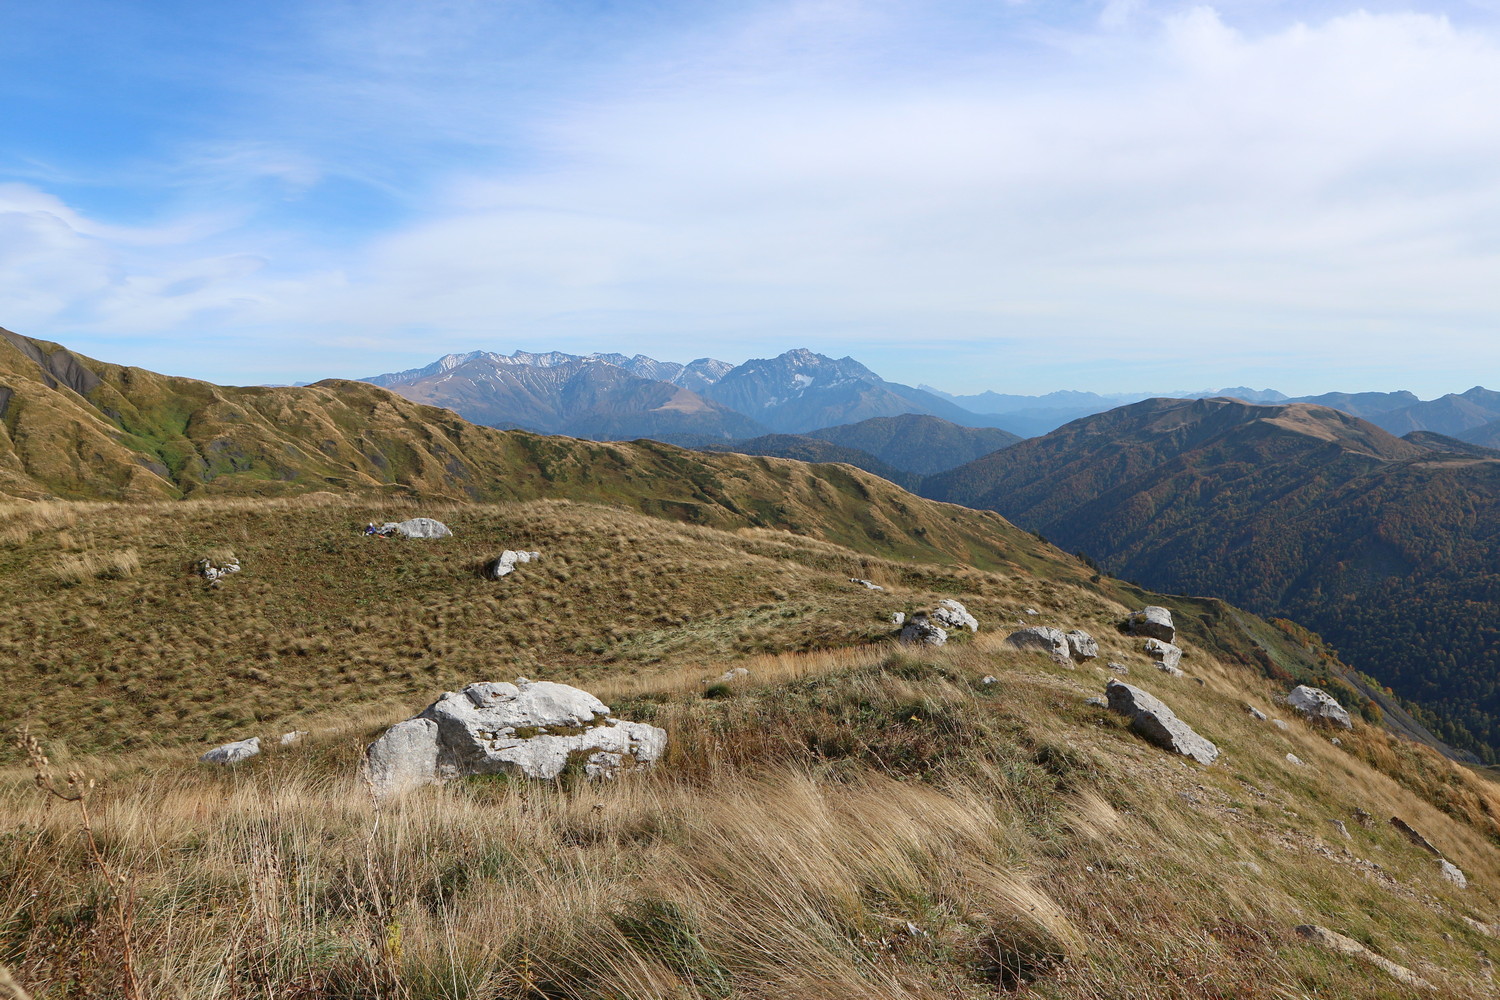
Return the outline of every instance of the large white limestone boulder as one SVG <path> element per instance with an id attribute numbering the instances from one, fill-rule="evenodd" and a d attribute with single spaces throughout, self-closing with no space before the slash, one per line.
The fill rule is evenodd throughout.
<path id="1" fill-rule="evenodd" d="M 1198 734 L 1164 703 L 1144 690 L 1116 680 L 1110 680 L 1106 691 L 1110 710 L 1130 718 L 1132 729 L 1155 745 L 1193 759 L 1204 765 L 1212 764 L 1219 754 L 1219 750 L 1212 742 Z"/>
<path id="2" fill-rule="evenodd" d="M 260 754 L 260 737 L 253 737 L 248 739 L 222 745 L 214 748 L 201 755 L 200 760 L 204 762 L 222 764 L 233 764 Z"/>
<path id="3" fill-rule="evenodd" d="M 511 550 L 507 549 L 488 565 L 488 576 L 493 579 L 499 579 L 512 573 L 518 564 L 526 564 L 540 559 L 540 552 Z"/>
<path id="4" fill-rule="evenodd" d="M 367 749 L 366 766 L 371 785 L 379 795 L 395 794 L 419 784 L 439 782 L 470 775 L 509 774 L 539 779 L 556 779 L 570 763 L 577 763 L 589 778 L 610 778 L 623 770 L 655 764 L 664 754 L 668 735 L 658 727 L 612 718 L 608 707 L 590 693 L 568 685 L 519 679 L 515 683 L 485 682 L 472 683 L 459 692 L 447 692 L 412 719 L 393 726 Z"/>
<path id="5" fill-rule="evenodd" d="M 1158 606 L 1146 606 L 1140 611 L 1131 613 L 1127 618 L 1125 624 L 1126 630 L 1132 634 L 1145 636 L 1158 639 L 1166 643 L 1173 643 L 1175 639 L 1175 628 L 1171 613 L 1168 609 Z"/>
<path id="6" fill-rule="evenodd" d="M 446 538 L 452 535 L 451 530 L 441 522 L 427 517 L 419 517 L 400 522 L 387 522 L 377 532 L 383 535 L 395 535 L 407 538 Z"/>
<path id="7" fill-rule="evenodd" d="M 940 626 L 954 630 L 967 628 L 971 632 L 977 632 L 979 625 L 976 619 L 960 602 L 950 599 L 945 599 L 938 602 L 937 606 L 931 613 L 931 618 Z"/>
<path id="8" fill-rule="evenodd" d="M 1065 634 L 1058 629 L 1048 626 L 1030 626 L 1014 632 L 1006 639 L 1007 644 L 1018 649 L 1035 649 L 1047 652 L 1055 662 L 1069 667 L 1073 666 L 1069 643 Z"/>
<path id="9" fill-rule="evenodd" d="M 1322 689 L 1300 684 L 1287 695 L 1286 704 L 1293 709 L 1301 713 L 1311 721 L 1326 721 L 1347 729 L 1353 729 L 1352 721 L 1348 713 L 1335 698 Z"/>

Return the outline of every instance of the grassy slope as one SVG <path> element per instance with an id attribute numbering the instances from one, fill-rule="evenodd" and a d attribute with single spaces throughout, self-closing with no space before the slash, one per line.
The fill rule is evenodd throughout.
<path id="1" fill-rule="evenodd" d="M 1248 716 L 1246 700 L 1276 715 L 1277 684 L 1251 665 L 1259 648 L 1283 670 L 1320 670 L 1319 652 L 1302 636 L 1205 601 L 1177 600 L 1189 677 L 1162 676 L 1111 623 L 1142 596 L 1041 545 L 999 572 L 880 559 L 777 531 L 701 529 L 575 503 L 430 507 L 459 532 L 447 542 L 366 541 L 349 530 L 376 511 L 344 497 L 30 508 L 9 518 L 6 551 L 32 554 L 33 603 L 11 612 L 8 686 L 18 699 L 37 693 L 33 724 L 61 763 L 104 779 L 91 801 L 97 837 L 134 894 L 132 951 L 149 996 L 343 998 L 976 998 L 1015 986 L 1042 998 L 1418 996 L 1365 964 L 1325 955 L 1292 934 L 1295 923 L 1327 924 L 1437 983 L 1440 996 L 1487 997 L 1486 937 L 1463 919 L 1495 921 L 1500 800 L 1487 780 L 1363 724 L 1339 746 L 1294 718 L 1284 731 Z M 523 674 L 588 684 L 625 717 L 653 721 L 672 733 L 671 757 L 654 773 L 603 786 L 464 781 L 374 811 L 355 775 L 359 749 L 382 728 L 463 680 Z M 0 957 L 39 998 L 123 996 L 122 938 L 70 808 L 46 801 L 15 762 L 0 772 Z M 1218 765 L 1201 769 L 1144 744 L 1110 715 L 1083 702 L 1111 676 L 1098 665 L 1069 670 L 999 643 L 1010 621 L 1085 627 L 1101 639 L 1101 660 L 1119 662 L 1225 752 Z M 897 653 L 880 641 L 888 612 L 925 606 L 944 594 L 961 598 L 987 627 L 932 654 Z M 314 735 L 230 771 L 193 763 L 192 754 L 217 738 L 275 735 L 296 724 Z M 181 564 L 210 538 L 242 557 L 246 568 L 214 592 L 180 576 Z M 96 559 L 105 574 L 46 583 L 45 559 L 94 552 L 133 538 L 139 561 Z M 1384 821 L 1394 813 L 1421 829 L 1475 880 L 1462 892 Z M 500 582 L 469 575 L 472 563 L 506 545 L 536 546 L 545 556 Z M 704 684 L 736 662 L 751 669 L 743 682 Z M 870 576 L 890 589 L 877 594 L 846 584 L 846 575 Z"/>
<path id="2" fill-rule="evenodd" d="M 1156 400 L 1091 417 L 923 483 L 924 492 L 955 502 L 991 507 L 1073 550 L 1084 550 L 1115 572 L 1167 591 L 1214 594 L 1267 615 L 1286 615 L 1318 630 L 1353 664 L 1424 708 L 1424 721 L 1454 743 L 1493 760 L 1500 747 L 1500 649 L 1492 624 L 1500 607 L 1500 522 L 1494 517 L 1500 490 L 1500 460 L 1431 452 L 1327 409 Z"/>
<path id="3" fill-rule="evenodd" d="M 330 381 L 299 389 L 225 387 L 97 362 L 48 343 L 0 336 L 0 380 L 14 389 L 0 437 L 0 492 L 20 497 L 129 500 L 224 496 L 292 496 L 330 490 L 381 498 L 416 497 L 482 501 L 568 499 L 603 503 L 704 526 L 781 528 L 889 557 L 996 565 L 995 537 L 1022 548 L 1026 537 L 996 515 L 929 503 L 871 475 L 841 466 L 811 467 L 793 461 L 700 453 L 647 441 L 607 444 L 476 427 L 446 410 L 420 406 L 366 383 Z M 86 371 L 94 383 L 85 397 L 50 378 L 18 342 L 61 369 Z"/>

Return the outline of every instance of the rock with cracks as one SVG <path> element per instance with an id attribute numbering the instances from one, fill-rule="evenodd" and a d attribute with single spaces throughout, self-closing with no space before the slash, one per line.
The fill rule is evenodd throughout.
<path id="1" fill-rule="evenodd" d="M 422 784 L 436 783 L 470 775 L 505 774 L 538 779 L 556 779 L 572 763 L 590 778 L 611 778 L 623 770 L 654 765 L 666 750 L 667 734 L 658 727 L 611 718 L 608 707 L 587 691 L 562 684 L 519 679 L 515 682 L 477 682 L 458 692 L 448 692 L 413 718 L 393 726 L 366 750 L 367 776 L 376 795 L 389 796 Z"/>
<path id="2" fill-rule="evenodd" d="M 406 538 L 446 538 L 452 535 L 451 530 L 442 522 L 429 518 L 419 517 L 400 522 L 388 522 L 378 529 L 379 534 L 389 536 L 393 535 Z"/>
<path id="3" fill-rule="evenodd" d="M 1299 685 L 1287 695 L 1286 704 L 1303 715 L 1311 721 L 1325 721 L 1347 729 L 1353 729 L 1352 721 L 1347 711 L 1330 695 L 1324 690 L 1306 685 Z"/>
<path id="4" fill-rule="evenodd" d="M 1012 633 L 1006 640 L 1007 644 L 1018 649 L 1032 649 L 1046 651 L 1056 663 L 1072 668 L 1073 663 L 1067 638 L 1063 632 L 1050 626 L 1030 626 Z"/>
<path id="5" fill-rule="evenodd" d="M 1198 734 L 1161 701 L 1143 690 L 1116 680 L 1110 680 L 1106 690 L 1110 710 L 1130 718 L 1132 729 L 1155 745 L 1191 758 L 1205 765 L 1212 764 L 1219 754 L 1219 750 L 1212 742 Z"/>
<path id="6" fill-rule="evenodd" d="M 1184 673 L 1179 666 L 1183 651 L 1176 645 L 1153 638 L 1148 638 L 1143 647 L 1143 651 L 1156 662 L 1158 669 L 1173 676 L 1180 676 Z"/>
<path id="7" fill-rule="evenodd" d="M 493 579 L 499 579 L 510 574 L 518 564 L 526 564 L 540 559 L 540 553 L 535 551 L 519 551 L 507 549 L 487 566 L 487 575 Z"/>
<path id="8" fill-rule="evenodd" d="M 977 632 L 979 625 L 977 621 L 960 602 L 950 599 L 945 599 L 938 602 L 937 607 L 932 611 L 930 616 L 938 625 L 950 629 L 961 629 L 966 628 L 971 632 Z"/>
<path id="9" fill-rule="evenodd" d="M 200 760 L 204 762 L 222 764 L 233 764 L 257 755 L 261 752 L 259 737 L 253 737 L 248 739 L 218 746 L 201 755 Z"/>
<path id="10" fill-rule="evenodd" d="M 1084 662 L 1098 658 L 1098 643 L 1090 634 L 1082 630 L 1074 629 L 1063 634 L 1071 657 L 1074 661 Z"/>
<path id="11" fill-rule="evenodd" d="M 1173 643 L 1175 639 L 1175 629 L 1171 613 L 1168 609 L 1158 606 L 1147 606 L 1140 611 L 1130 614 L 1125 621 L 1124 629 L 1131 634 L 1154 638 L 1166 643 Z"/>
<path id="12" fill-rule="evenodd" d="M 898 640 L 906 645 L 939 646 L 946 644 L 948 637 L 947 631 L 930 620 L 924 612 L 917 612 L 907 621 L 898 634 Z"/>

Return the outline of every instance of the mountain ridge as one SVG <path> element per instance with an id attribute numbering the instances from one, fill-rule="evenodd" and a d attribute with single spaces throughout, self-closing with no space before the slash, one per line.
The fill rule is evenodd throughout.
<path id="1" fill-rule="evenodd" d="M 1229 400 L 1161 400 L 1152 400 L 1086 418 L 923 482 L 924 495 L 999 511 L 1016 523 L 1099 560 L 1110 571 L 1168 591 L 1213 593 L 1262 614 L 1286 616 L 1315 628 L 1350 662 L 1403 695 L 1444 714 L 1443 736 L 1493 760 L 1500 745 L 1500 692 L 1489 679 L 1500 674 L 1500 641 L 1484 623 L 1500 616 L 1500 457 L 1464 454 L 1394 437 L 1370 423 L 1329 408 L 1296 403 L 1265 407 Z"/>

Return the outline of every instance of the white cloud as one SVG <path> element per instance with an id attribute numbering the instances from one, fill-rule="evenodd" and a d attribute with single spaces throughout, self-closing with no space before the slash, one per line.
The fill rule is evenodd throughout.
<path id="1" fill-rule="evenodd" d="M 293 326 L 324 342 L 397 343 L 430 335 L 433 351 L 459 346 L 568 346 L 743 356 L 810 342 L 831 350 L 935 340 L 1006 347 L 1028 365 L 1132 356 L 1146 337 L 1153 352 L 1210 370 L 1214 356 L 1240 365 L 1329 367 L 1353 351 L 1396 373 L 1413 373 L 1411 340 L 1421 337 L 1437 380 L 1459 354 L 1470 365 L 1500 363 L 1500 340 L 1489 331 L 1500 297 L 1494 277 L 1500 226 L 1500 52 L 1490 36 L 1435 15 L 1358 13 L 1251 33 L 1206 6 L 1159 18 L 1134 4 L 1109 4 L 1101 28 L 1018 36 L 952 53 L 901 52 L 902 6 L 827 2 L 780 5 L 768 19 L 744 19 L 710 51 L 701 35 L 655 59 L 658 75 L 592 80 L 593 91 L 508 126 L 528 155 L 439 172 L 419 218 L 347 252 L 287 257 L 286 234 L 190 235 L 186 224 L 135 234 L 106 230 L 63 207 L 0 210 L 0 223 L 19 233 L 35 288 L 0 287 L 40 323 L 94 300 L 96 325 L 168 328 L 202 319 L 259 330 Z M 238 150 L 246 168 L 306 187 L 330 169 L 314 158 L 270 144 Z M 175 255 L 125 251 L 152 238 L 176 246 Z M 446 76 L 438 91 L 406 90 L 417 107 L 454 85 Z M 787 37 L 818 58 L 786 59 Z M 415 31 L 407 42 L 427 54 L 437 43 Z M 903 376 L 945 385 L 941 369 Z"/>

